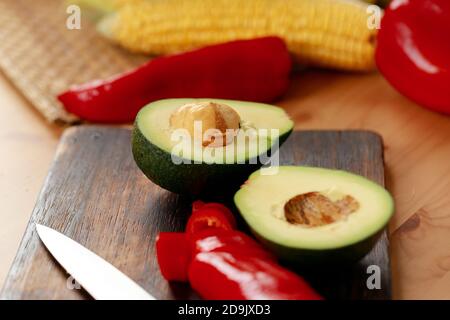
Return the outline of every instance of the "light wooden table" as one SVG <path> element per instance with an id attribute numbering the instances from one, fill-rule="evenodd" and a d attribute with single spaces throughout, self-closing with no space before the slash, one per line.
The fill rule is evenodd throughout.
<path id="1" fill-rule="evenodd" d="M 296 121 L 296 129 L 366 129 L 376 131 L 382 135 L 385 143 L 385 155 L 388 187 L 395 197 L 397 210 L 390 226 L 393 266 L 394 298 L 407 299 L 450 299 L 450 118 L 422 109 L 399 95 L 377 74 L 356 75 L 314 71 L 302 73 L 296 77 L 289 93 L 280 103 Z M 62 129 L 46 123 L 15 91 L 9 83 L 0 75 L 0 106 L 2 113 L 0 120 L 0 141 L 3 152 L 0 158 L 0 197 L 1 203 L 0 232 L 0 287 L 11 263 L 51 160 Z"/>
<path id="2" fill-rule="evenodd" d="M 0 160 L 0 285 L 1 287 L 14 257 L 32 210 L 36 199 L 52 159 L 62 129 L 48 124 L 43 119 L 21 96 L 5 78 L 0 72 L 0 146 L 2 150 Z"/>

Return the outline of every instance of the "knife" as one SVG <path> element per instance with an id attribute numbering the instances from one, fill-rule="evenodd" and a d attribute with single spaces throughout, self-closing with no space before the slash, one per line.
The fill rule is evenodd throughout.
<path id="1" fill-rule="evenodd" d="M 57 231 L 48 227 L 36 223 L 36 229 L 40 238 L 48 250 L 66 271 L 94 298 L 98 300 L 155 300 L 155 298 L 124 274 L 112 265 L 97 255 L 80 244 Z"/>

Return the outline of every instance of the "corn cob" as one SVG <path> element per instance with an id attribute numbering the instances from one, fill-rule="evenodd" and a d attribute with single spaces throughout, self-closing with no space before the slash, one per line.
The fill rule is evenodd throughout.
<path id="1" fill-rule="evenodd" d="M 282 37 L 295 57 L 304 64 L 348 70 L 371 70 L 374 66 L 374 51 L 376 30 L 370 30 L 367 26 L 367 4 L 353 0 L 181 0 L 150 0 L 124 5 L 114 14 L 106 18 L 100 26 L 100 30 L 122 46 L 134 52 L 159 55 L 174 53 L 217 43 L 240 39 L 247 39 L 261 36 L 274 35 Z"/>

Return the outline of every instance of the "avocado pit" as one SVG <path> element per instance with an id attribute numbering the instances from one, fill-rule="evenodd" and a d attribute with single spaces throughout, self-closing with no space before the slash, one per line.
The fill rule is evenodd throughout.
<path id="1" fill-rule="evenodd" d="M 310 192 L 302 194 L 296 195 L 285 203 L 284 210 L 285 217 L 288 222 L 295 225 L 303 225 L 309 227 L 316 227 L 330 224 L 343 219 L 352 213 L 359 209 L 359 202 L 350 195 L 346 195 L 342 198 L 336 201 L 333 201 L 326 196 L 318 192 Z"/>
<path id="2" fill-rule="evenodd" d="M 173 112 L 170 117 L 170 124 L 173 129 L 185 129 L 194 139 L 199 135 L 196 135 L 196 130 L 200 129 L 200 136 L 201 142 L 204 147 L 222 147 L 230 144 L 240 127 L 240 116 L 234 109 L 226 104 L 207 101 L 205 102 L 197 102 L 184 104 Z"/>

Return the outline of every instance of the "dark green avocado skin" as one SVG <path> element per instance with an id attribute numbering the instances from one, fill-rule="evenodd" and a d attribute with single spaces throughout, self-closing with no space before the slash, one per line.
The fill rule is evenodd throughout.
<path id="1" fill-rule="evenodd" d="M 261 167 L 262 163 L 248 164 L 208 164 L 204 163 L 198 164 L 177 164 L 173 163 L 171 154 L 155 145 L 144 136 L 139 129 L 137 123 L 135 123 L 132 135 L 132 151 L 135 162 L 144 174 L 153 182 L 163 188 L 178 194 L 214 196 L 214 194 L 233 194 L 248 177 L 253 172 Z M 288 137 L 292 131 L 290 131 L 279 137 L 279 144 L 280 146 Z"/>
<path id="2" fill-rule="evenodd" d="M 265 247 L 271 251 L 283 261 L 287 262 L 299 267 L 307 269 L 319 267 L 342 266 L 354 264 L 366 256 L 374 246 L 380 237 L 384 229 L 360 241 L 343 247 L 332 249 L 304 249 L 285 246 L 275 243 L 263 237 L 252 230 L 252 232 L 255 236 Z"/>

